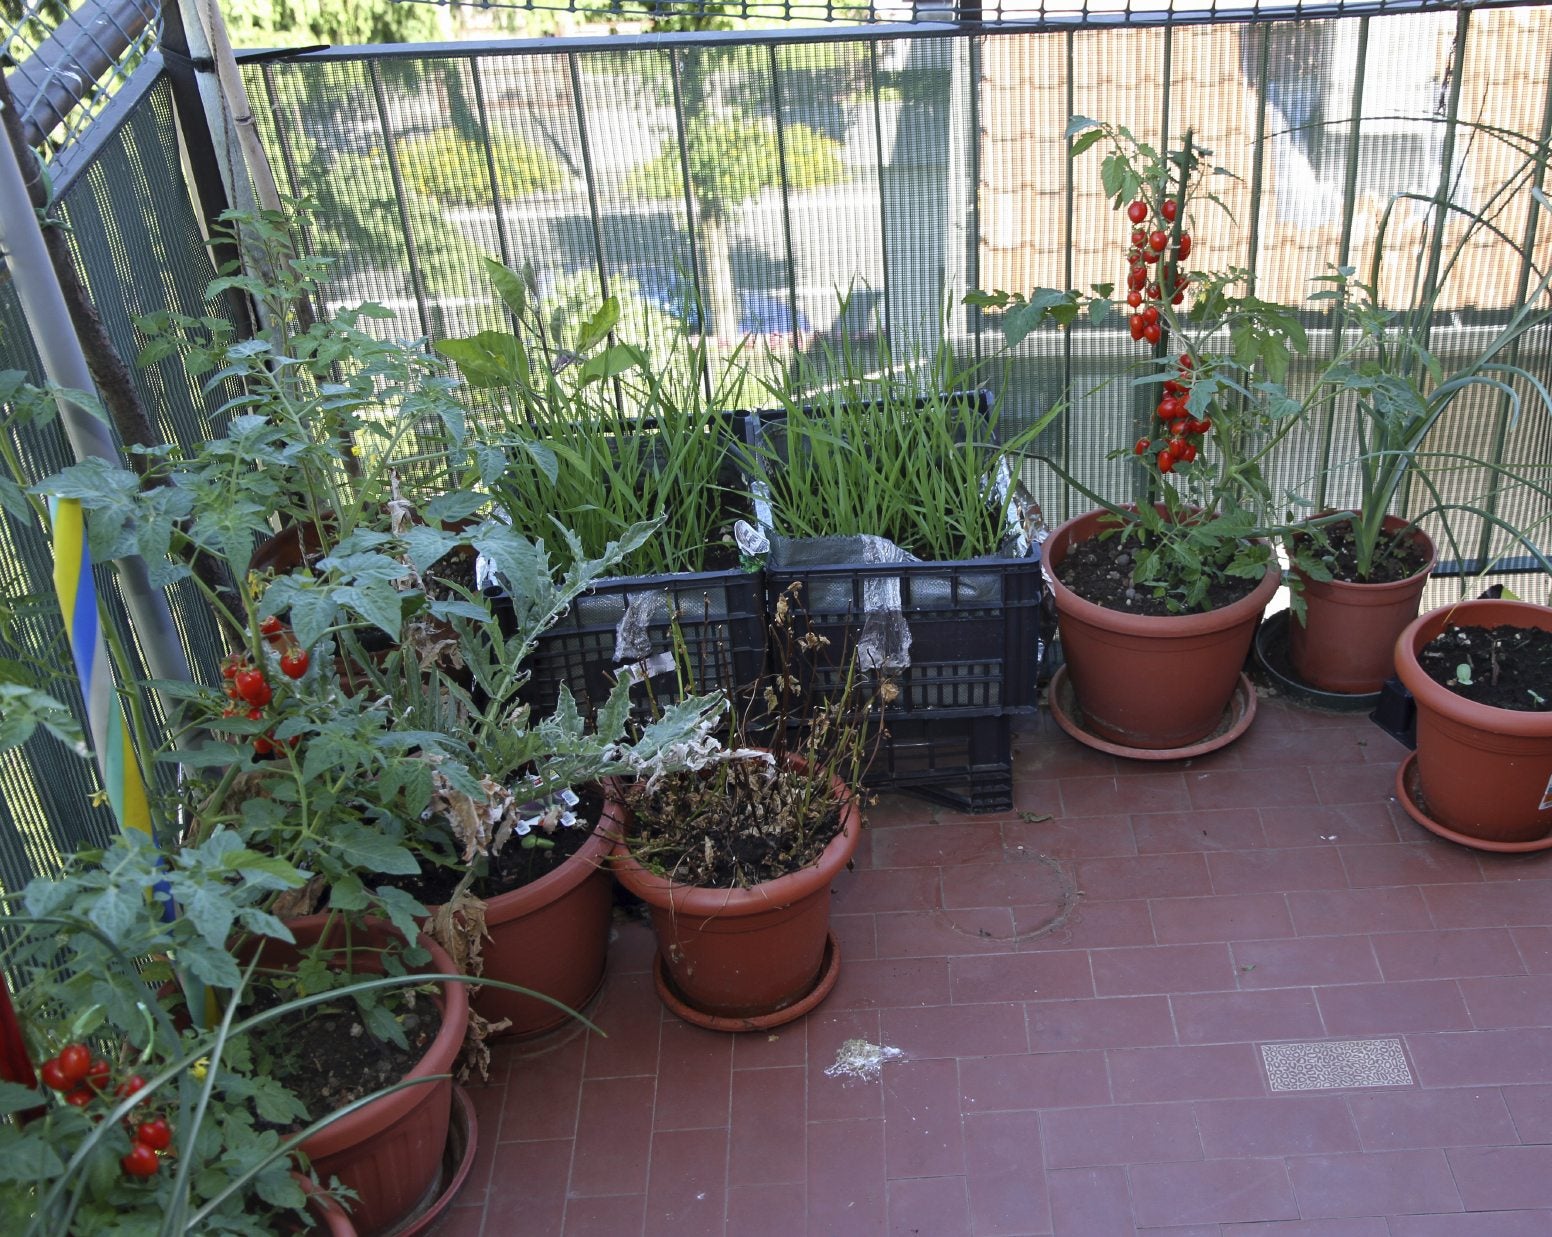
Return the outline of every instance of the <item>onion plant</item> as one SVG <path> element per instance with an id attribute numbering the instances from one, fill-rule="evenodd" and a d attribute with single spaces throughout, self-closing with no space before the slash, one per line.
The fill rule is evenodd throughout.
<path id="1" fill-rule="evenodd" d="M 436 345 L 489 400 L 488 412 L 510 459 L 506 468 L 489 480 L 491 494 L 515 528 L 536 541 L 554 537 L 556 520 L 573 531 L 589 557 L 643 520 L 661 520 L 659 534 L 640 546 L 622 566 L 623 575 L 646 575 L 705 570 L 731 519 L 728 456 L 739 366 L 718 367 L 722 376 L 712 384 L 705 340 L 673 331 L 667 340 L 616 341 L 621 303 L 613 296 L 579 326 L 555 322 L 541 310 L 531 279 L 487 259 L 487 270 L 518 327 L 514 332 L 489 332 Z"/>
<path id="2" fill-rule="evenodd" d="M 988 376 L 983 366 L 959 363 L 945 342 L 931 356 L 913 352 L 897 359 L 884 343 L 874 366 L 848 343 L 838 348 L 822 343 L 814 356 L 797 358 L 782 383 L 769 385 L 776 407 L 763 417 L 758 439 L 742 452 L 745 471 L 756 489 L 768 495 L 775 532 L 788 537 L 871 534 L 881 536 L 925 560 L 946 561 L 996 554 L 1004 535 L 1012 495 L 1003 464 L 1021 452 L 1046 424 L 1046 418 L 1001 442 L 1001 393 L 982 398 L 979 387 Z"/>

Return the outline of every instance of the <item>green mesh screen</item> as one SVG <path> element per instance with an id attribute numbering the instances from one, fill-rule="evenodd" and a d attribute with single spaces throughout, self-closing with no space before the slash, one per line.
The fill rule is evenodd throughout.
<path id="1" fill-rule="evenodd" d="M 168 191 L 183 179 L 167 87 L 148 71 L 116 98 L 82 143 L 63 152 L 52 166 L 64 221 L 69 227 L 84 280 L 120 353 L 133 362 L 141 347 L 132 318 L 162 307 L 195 314 L 204 310 L 204 289 L 213 274 L 194 213 L 185 194 Z M 0 759 L 0 887 L 14 891 L 33 874 L 56 867 L 61 855 L 110 837 L 116 825 L 106 808 L 93 805 L 96 769 L 47 735 Z M 6 515 L 0 530 L 0 566 L 5 608 L 0 617 L 0 657 L 28 668 L 47 690 L 79 709 L 81 703 L 52 586 L 52 551 L 41 529 Z M 202 398 L 174 359 L 136 374 L 142 396 L 168 440 L 187 442 L 206 436 L 209 426 Z M 41 384 L 44 376 L 9 280 L 0 283 L 0 368 L 26 370 Z M 212 624 L 192 594 L 175 592 L 170 603 L 192 664 L 209 674 L 214 662 Z M 37 480 L 73 460 L 64 432 L 56 425 L 46 434 L 28 436 L 14 444 L 29 479 Z M 116 628 L 138 654 L 110 573 L 99 566 L 96 579 Z"/>

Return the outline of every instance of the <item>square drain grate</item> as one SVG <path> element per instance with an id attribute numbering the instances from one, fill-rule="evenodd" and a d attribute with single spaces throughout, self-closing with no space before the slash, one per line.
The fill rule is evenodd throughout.
<path id="1" fill-rule="evenodd" d="M 1389 1086 L 1410 1086 L 1414 1082 L 1400 1042 L 1397 1038 L 1262 1044 L 1261 1050 L 1271 1089 L 1275 1092 Z"/>

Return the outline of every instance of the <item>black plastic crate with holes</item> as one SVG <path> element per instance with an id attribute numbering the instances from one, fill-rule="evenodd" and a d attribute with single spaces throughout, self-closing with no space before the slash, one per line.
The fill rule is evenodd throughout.
<path id="1" fill-rule="evenodd" d="M 886 734 L 865 781 L 871 786 L 906 792 L 950 808 L 973 813 L 1008 812 L 1012 810 L 1011 716 L 1005 714 L 980 716 L 896 717 L 885 722 Z"/>
<path id="2" fill-rule="evenodd" d="M 918 717 L 987 712 L 1026 714 L 1036 711 L 1040 647 L 1040 610 L 1044 589 L 1038 552 L 1026 558 L 992 557 L 943 563 L 845 564 L 783 568 L 767 565 L 766 584 L 772 610 L 795 582 L 800 586 L 796 596 L 807 619 L 798 626 L 827 638 L 834 653 L 826 667 L 816 671 L 821 696 L 835 695 L 843 682 L 846 657 L 858 649 L 871 693 L 884 690 L 887 717 Z"/>
<path id="3" fill-rule="evenodd" d="M 585 715 L 603 706 L 618 677 L 633 677 L 634 713 L 643 719 L 651 714 L 647 681 L 660 709 L 680 699 L 680 682 L 675 660 L 675 625 L 685 661 L 698 691 L 723 690 L 736 700 L 753 691 L 765 670 L 766 644 L 765 587 L 760 571 L 727 570 L 602 580 L 579 598 L 554 626 L 540 636 L 527 664 L 532 675 L 522 695 L 543 716 L 552 710 L 564 683 Z M 509 608 L 495 607 L 509 635 Z"/>

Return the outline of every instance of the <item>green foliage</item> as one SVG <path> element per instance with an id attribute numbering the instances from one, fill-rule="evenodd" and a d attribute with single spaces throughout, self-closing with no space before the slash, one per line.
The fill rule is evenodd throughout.
<path id="1" fill-rule="evenodd" d="M 686 149 L 690 180 L 699 209 L 708 220 L 725 219 L 735 206 L 768 188 L 782 184 L 783 167 L 773 120 L 733 114 L 708 118 L 693 116 L 686 121 Z M 840 158 L 840 144 L 800 123 L 784 127 L 786 185 L 793 190 L 803 190 L 840 182 L 846 172 Z M 677 145 L 670 143 L 656 157 L 632 171 L 626 182 L 626 192 L 652 198 L 675 198 L 684 194 L 683 170 Z"/>
<path id="2" fill-rule="evenodd" d="M 486 205 L 489 201 L 490 166 L 484 142 L 449 128 L 407 139 L 399 144 L 397 152 L 407 188 L 426 198 L 459 205 Z M 559 160 L 549 151 L 516 134 L 496 130 L 489 135 L 490 157 L 496 168 L 497 190 L 506 204 L 537 193 L 558 190 L 566 185 L 569 175 Z"/>
<path id="3" fill-rule="evenodd" d="M 974 392 L 981 382 L 978 367 L 959 365 L 945 344 L 935 356 L 882 357 L 875 372 L 847 349 L 822 348 L 817 358 L 799 359 L 785 381 L 769 390 L 783 416 L 768 426 L 761 444 L 743 452 L 743 467 L 756 488 L 768 493 L 775 531 L 789 537 L 868 534 L 882 536 L 923 559 L 945 561 L 995 554 L 1005 536 L 1011 489 L 998 493 L 995 484 L 1005 462 L 1023 451 L 1048 421 L 1047 417 L 1004 443 L 999 441 L 1000 400 L 985 414 Z"/>
<path id="4" fill-rule="evenodd" d="M 346 5 L 333 0 L 223 0 L 222 11 L 234 48 L 427 42 L 447 38 L 446 15 L 432 5 L 400 3 L 395 0 L 354 0 Z"/>

